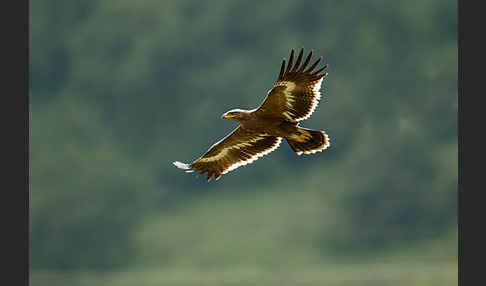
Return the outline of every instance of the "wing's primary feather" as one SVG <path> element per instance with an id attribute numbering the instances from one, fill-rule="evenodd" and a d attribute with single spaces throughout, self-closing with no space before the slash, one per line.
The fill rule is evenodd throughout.
<path id="1" fill-rule="evenodd" d="M 217 180 L 224 174 L 241 166 L 252 162 L 276 149 L 280 144 L 282 139 L 279 137 L 271 136 L 267 134 L 251 132 L 238 127 L 231 133 L 221 140 L 216 143 L 202 156 L 190 164 L 177 162 L 172 163 L 179 168 L 186 170 L 186 172 L 197 171 L 201 174 L 207 173 L 207 181 L 209 182 L 213 177 Z"/>
<path id="2" fill-rule="evenodd" d="M 318 58 L 306 71 L 305 69 L 310 62 L 313 53 L 312 49 L 304 62 L 300 67 L 304 50 L 302 48 L 293 67 L 294 53 L 292 48 L 288 64 L 286 66 L 284 58 L 277 81 L 272 89 L 268 93 L 264 101 L 256 111 L 260 115 L 277 117 L 281 117 L 286 120 L 294 122 L 306 119 L 311 115 L 317 106 L 321 97 L 320 90 L 323 79 L 327 76 L 327 73 L 320 74 L 327 68 L 327 64 L 314 72 L 312 71 L 321 63 L 322 57 Z"/>

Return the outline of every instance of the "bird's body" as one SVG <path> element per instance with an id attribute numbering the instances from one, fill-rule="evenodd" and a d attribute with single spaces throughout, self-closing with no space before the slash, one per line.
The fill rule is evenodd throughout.
<path id="1" fill-rule="evenodd" d="M 179 162 L 173 162 L 176 166 L 189 172 L 196 170 L 201 174 L 208 173 L 208 183 L 214 175 L 217 180 L 224 174 L 240 166 L 245 165 L 274 150 L 280 145 L 282 138 L 286 139 L 290 146 L 298 155 L 305 154 L 310 154 L 324 150 L 329 146 L 329 140 L 327 134 L 323 131 L 313 130 L 300 127 L 298 122 L 309 117 L 315 109 L 320 98 L 320 89 L 323 79 L 328 73 L 318 74 L 328 66 L 321 67 L 318 71 L 313 71 L 323 57 L 318 59 L 311 67 L 304 71 L 309 63 L 312 56 L 312 50 L 309 54 L 304 63 L 300 66 L 303 54 L 303 48 L 300 53 L 293 67 L 294 50 L 292 49 L 288 65 L 283 60 L 279 76 L 275 85 L 267 94 L 266 98 L 258 108 L 251 110 L 234 109 L 225 113 L 222 117 L 236 121 L 240 124 L 234 131 L 215 144 L 202 156 L 189 165 Z"/>
<path id="2" fill-rule="evenodd" d="M 250 131 L 258 133 L 265 133 L 270 135 L 279 137 L 283 137 L 296 128 L 297 123 L 288 121 L 280 117 L 271 116 L 267 116 L 264 114 L 260 114 L 255 110 L 240 110 L 241 117 L 233 119 L 238 122 L 241 128 Z"/>

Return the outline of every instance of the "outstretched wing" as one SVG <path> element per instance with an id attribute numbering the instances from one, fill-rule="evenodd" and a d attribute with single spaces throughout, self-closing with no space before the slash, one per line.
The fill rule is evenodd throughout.
<path id="1" fill-rule="evenodd" d="M 213 176 L 218 179 L 224 174 L 241 166 L 252 162 L 276 149 L 280 145 L 281 137 L 277 137 L 262 133 L 255 133 L 238 127 L 234 131 L 218 142 L 213 145 L 204 155 L 190 164 L 185 164 L 177 161 L 173 164 L 179 168 L 184 169 L 188 172 L 197 171 L 201 174 L 207 173 L 207 181 L 209 182 Z"/>
<path id="2" fill-rule="evenodd" d="M 294 122 L 306 119 L 312 114 L 316 107 L 321 96 L 320 90 L 323 79 L 327 76 L 327 73 L 320 74 L 323 70 L 327 68 L 327 64 L 315 71 L 313 71 L 318 65 L 322 59 L 322 56 L 309 68 L 305 70 L 311 59 L 313 53 L 312 49 L 304 62 L 300 67 L 303 55 L 303 47 L 297 58 L 295 65 L 293 67 L 294 53 L 294 49 L 292 49 L 288 64 L 283 60 L 277 81 L 273 88 L 269 91 L 264 101 L 255 112 L 262 116 L 281 117 L 286 120 Z"/>

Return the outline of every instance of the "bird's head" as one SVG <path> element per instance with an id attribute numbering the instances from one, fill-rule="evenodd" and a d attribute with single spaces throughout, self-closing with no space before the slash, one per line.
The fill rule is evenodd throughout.
<path id="1" fill-rule="evenodd" d="M 235 120 L 237 121 L 242 118 L 247 114 L 247 111 L 239 109 L 233 109 L 223 114 L 222 117 L 223 118 Z"/>

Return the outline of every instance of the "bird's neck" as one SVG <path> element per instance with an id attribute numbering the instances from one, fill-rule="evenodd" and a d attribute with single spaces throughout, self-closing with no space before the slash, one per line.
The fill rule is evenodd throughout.
<path id="1" fill-rule="evenodd" d="M 242 119 L 245 120 L 249 119 L 250 117 L 251 119 L 251 112 L 253 112 L 249 110 L 245 110 L 242 115 Z"/>
<path id="2" fill-rule="evenodd" d="M 240 116 L 241 117 L 235 118 L 235 122 L 236 121 L 241 124 L 242 123 L 246 122 L 251 119 L 251 115 L 250 117 L 251 111 L 243 110 L 245 111 L 241 111 Z"/>

